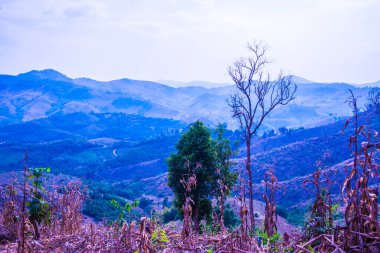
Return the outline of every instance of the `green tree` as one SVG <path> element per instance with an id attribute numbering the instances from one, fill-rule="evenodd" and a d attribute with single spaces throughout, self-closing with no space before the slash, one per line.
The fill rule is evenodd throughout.
<path id="1" fill-rule="evenodd" d="M 133 208 L 137 207 L 140 203 L 140 201 L 138 200 L 134 202 L 130 203 L 126 202 L 125 205 L 123 205 L 117 201 L 115 200 L 111 200 L 111 204 L 115 209 L 119 211 L 119 215 L 116 221 L 120 228 L 123 224 L 123 223 L 127 221 L 127 217 Z"/>
<path id="2" fill-rule="evenodd" d="M 162 203 L 162 207 L 165 208 L 167 208 L 171 206 L 169 202 L 168 197 L 165 197 Z"/>
<path id="3" fill-rule="evenodd" d="M 167 161 L 169 171 L 168 182 L 169 186 L 173 191 L 175 195 L 174 205 L 177 209 L 181 210 L 185 200 L 185 190 L 180 181 L 184 175 L 188 174 L 190 170 L 194 172 L 197 181 L 196 186 L 191 192 L 191 198 L 193 202 L 192 206 L 194 227 L 195 231 L 199 232 L 199 221 L 202 219 L 210 220 L 211 212 L 211 203 L 210 199 L 215 191 L 213 188 L 216 184 L 217 172 L 217 155 L 215 147 L 215 141 L 212 140 L 210 131 L 202 122 L 198 121 L 191 126 L 189 130 L 182 135 L 176 146 L 177 152 L 169 157 Z M 186 168 L 185 164 L 188 164 L 190 168 Z"/>
<path id="4" fill-rule="evenodd" d="M 139 202 L 139 207 L 144 210 L 145 213 L 149 213 L 151 211 L 153 203 L 154 203 L 153 201 L 144 197 L 142 197 Z"/>

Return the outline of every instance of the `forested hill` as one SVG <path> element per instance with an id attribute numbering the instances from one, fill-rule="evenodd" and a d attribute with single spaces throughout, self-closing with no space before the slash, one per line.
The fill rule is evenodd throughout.
<path id="1" fill-rule="evenodd" d="M 53 70 L 30 72 L 16 76 L 0 76 L 0 98 L 2 102 L 0 109 L 0 150 L 2 157 L 0 164 L 0 172 L 20 171 L 23 165 L 21 161 L 25 150 L 29 152 L 29 166 L 34 167 L 51 167 L 54 174 L 61 173 L 77 177 L 88 183 L 93 191 L 94 200 L 90 205 L 97 205 L 101 210 L 91 214 L 100 219 L 112 198 L 119 197 L 129 199 L 137 199 L 146 194 L 161 201 L 166 197 L 171 197 L 172 193 L 166 185 L 167 159 L 171 153 L 175 152 L 175 146 L 183 131 L 187 131 L 190 121 L 197 119 L 207 119 L 211 128 L 223 117 L 232 122 L 225 99 L 232 91 L 232 87 L 226 87 L 209 89 L 200 87 L 174 88 L 157 83 L 124 79 L 107 82 L 100 82 L 88 79 L 71 79 Z M 292 190 L 281 198 L 280 206 L 296 205 L 304 201 L 300 196 L 308 197 L 298 185 L 316 169 L 316 161 L 321 160 L 325 166 L 333 166 L 350 158 L 348 146 L 348 137 L 352 130 L 351 124 L 346 130 L 346 134 L 342 136 L 341 131 L 347 118 L 351 113 L 345 102 L 348 87 L 361 95 L 360 104 L 365 104 L 368 88 L 357 88 L 348 84 L 319 84 L 308 82 L 298 84 L 297 99 L 293 104 L 283 107 L 269 118 L 264 129 L 266 133 L 264 137 L 255 136 L 252 144 L 255 188 L 259 189 L 261 180 L 268 165 L 273 166 L 277 177 Z M 380 130 L 380 116 L 374 112 L 365 112 L 360 114 L 359 123 L 369 125 L 372 129 Z M 227 131 L 225 136 L 233 142 L 242 140 L 239 131 Z M 234 157 L 243 163 L 244 148 L 241 148 L 240 153 Z M 306 123 L 304 128 L 288 128 L 292 125 L 299 125 L 295 121 Z M 278 131 L 277 126 L 289 126 Z M 269 128 L 276 130 L 277 134 L 269 132 Z M 160 189 L 159 194 L 152 186 Z M 256 198 L 262 201 L 260 193 Z"/>
<path id="2" fill-rule="evenodd" d="M 77 112 L 86 113 L 117 113 L 134 114 L 149 117 L 175 119 L 190 123 L 198 119 L 215 126 L 219 122 L 227 122 L 230 128 L 237 128 L 236 122 L 232 118 L 226 100 L 234 91 L 234 86 L 230 86 L 213 88 L 197 87 L 192 86 L 175 88 L 155 82 L 126 79 L 122 79 L 104 82 L 86 78 L 80 78 L 72 79 L 52 69 L 39 71 L 35 70 L 15 76 L 7 75 L 0 75 L 0 124 L 21 122 L 48 117 L 58 113 L 63 114 L 69 114 Z M 347 107 L 342 106 L 347 96 L 347 89 L 353 89 L 355 93 L 364 97 L 368 94 L 368 88 L 360 88 L 346 83 L 332 83 L 324 84 L 311 82 L 301 78 L 294 77 L 298 85 L 297 98 L 290 105 L 279 108 L 272 113 L 271 117 L 266 120 L 262 130 L 269 129 L 276 129 L 280 127 L 311 127 L 328 123 L 340 117 L 349 115 L 350 111 Z M 197 81 L 197 85 L 202 83 Z"/>

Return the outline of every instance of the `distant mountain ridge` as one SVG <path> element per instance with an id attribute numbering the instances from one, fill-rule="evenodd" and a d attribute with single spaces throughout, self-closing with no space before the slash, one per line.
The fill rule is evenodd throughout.
<path id="1" fill-rule="evenodd" d="M 369 86 L 380 87 L 380 80 L 378 81 L 367 84 L 367 86 Z"/>
<path id="2" fill-rule="evenodd" d="M 9 122 L 22 122 L 49 117 L 57 113 L 122 113 L 150 117 L 174 119 L 189 123 L 199 119 L 211 125 L 215 125 L 219 122 L 227 122 L 230 128 L 237 128 L 237 122 L 231 118 L 231 113 L 226 101 L 235 91 L 234 85 L 214 88 L 209 88 L 193 86 L 173 88 L 167 85 L 149 81 L 134 80 L 125 78 L 111 81 L 98 81 L 88 78 L 79 78 L 73 79 L 53 69 L 39 71 L 35 70 L 15 76 L 9 75 L 0 75 L 0 125 Z M 290 104 L 273 111 L 271 117 L 267 119 L 262 129 L 276 129 L 283 126 L 290 127 L 311 127 L 333 121 L 342 116 L 350 115 L 350 111 L 346 106 L 342 106 L 348 94 L 348 89 L 353 89 L 359 96 L 367 97 L 368 88 L 360 88 L 344 83 L 332 83 L 325 84 L 317 83 L 298 77 L 294 76 L 294 81 L 298 84 L 297 99 Z"/>
<path id="3" fill-rule="evenodd" d="M 217 88 L 224 87 L 233 86 L 233 83 L 218 82 L 200 81 L 193 81 L 187 82 L 168 80 L 162 80 L 160 79 L 156 82 L 161 83 L 175 88 L 186 87 L 196 87 L 213 88 Z M 297 84 L 304 83 L 302 84 L 309 83 L 316 83 L 316 82 L 308 80 L 304 78 L 297 76 L 292 75 L 292 78 L 293 82 Z"/>
<path id="4" fill-rule="evenodd" d="M 175 88 L 184 87 L 196 87 L 215 88 L 231 86 L 234 84 L 230 83 L 219 83 L 204 81 L 194 81 L 186 82 L 167 80 L 162 80 L 160 79 L 156 81 L 159 83 L 161 83 Z"/>
<path id="5" fill-rule="evenodd" d="M 149 195 L 173 196 L 166 186 L 166 160 L 175 150 L 175 146 L 183 131 L 187 130 L 190 122 L 200 119 L 211 125 L 220 122 L 234 123 L 225 100 L 234 92 L 234 87 L 207 88 L 194 86 L 174 88 L 160 83 L 128 79 L 124 79 L 102 82 L 87 78 L 72 79 L 54 70 L 33 71 L 15 76 L 0 74 L 0 151 L 2 155 L 0 162 L 0 172 L 16 171 L 23 169 L 22 159 L 23 153 L 28 149 L 28 165 L 32 167 L 51 167 L 53 173 L 62 173 L 98 184 L 125 184 L 128 189 L 134 189 L 133 196 L 140 197 L 149 187 Z M 266 168 L 273 165 L 280 184 L 286 186 L 286 195 L 278 198 L 279 207 L 289 209 L 304 206 L 313 192 L 304 190 L 300 185 L 316 169 L 315 162 L 321 160 L 325 166 L 341 168 L 344 162 L 350 158 L 348 140 L 353 131 L 352 123 L 347 127 L 343 137 L 341 131 L 347 116 L 353 114 L 346 102 L 348 89 L 352 89 L 357 96 L 361 96 L 359 106 L 363 106 L 369 89 L 357 87 L 346 83 L 322 83 L 306 82 L 300 78 L 295 80 L 298 86 L 297 99 L 292 103 L 276 110 L 265 122 L 262 130 L 275 129 L 282 126 L 291 127 L 305 126 L 307 129 L 300 128 L 270 137 L 255 136 L 251 146 L 255 193 L 262 192 L 262 181 Z M 380 131 L 380 118 L 378 112 L 368 111 L 359 114 L 359 124 L 365 124 L 375 130 Z M 241 132 L 226 130 L 226 136 L 233 143 L 241 140 Z M 244 146 L 234 158 L 237 163 L 237 169 L 244 168 Z M 125 192 L 121 192 L 119 196 L 125 199 Z M 261 195 L 257 193 L 255 197 L 261 200 Z"/>
<path id="6" fill-rule="evenodd" d="M 48 79 L 58 81 L 66 81 L 70 80 L 70 78 L 63 74 L 53 69 L 47 69 L 43 70 L 34 70 L 24 73 L 19 74 L 18 76 L 21 77 L 33 78 L 33 77 L 37 79 Z"/>

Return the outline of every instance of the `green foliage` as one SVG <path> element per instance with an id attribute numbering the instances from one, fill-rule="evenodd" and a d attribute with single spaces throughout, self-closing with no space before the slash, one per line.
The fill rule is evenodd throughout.
<path id="1" fill-rule="evenodd" d="M 335 205 L 334 203 L 331 207 L 331 211 L 334 211 L 332 212 L 336 211 L 337 211 L 337 210 L 339 206 L 339 205 L 337 202 Z"/>
<path id="2" fill-rule="evenodd" d="M 308 248 L 306 249 L 313 253 L 317 253 L 316 252 L 311 245 L 309 245 L 305 248 Z"/>
<path id="3" fill-rule="evenodd" d="M 292 208 L 288 210 L 287 214 L 287 218 L 286 218 L 289 223 L 296 226 L 304 226 L 304 224 L 305 216 L 307 212 L 306 208 L 302 208 L 301 207 L 297 208 Z"/>
<path id="4" fill-rule="evenodd" d="M 231 158 L 234 153 L 230 144 L 230 140 L 224 138 L 224 134 L 226 130 L 226 124 L 219 124 L 215 131 L 217 135 L 216 139 L 215 146 L 217 157 L 216 161 L 219 172 L 217 175 L 217 180 L 222 183 L 226 188 L 225 197 L 230 194 L 233 187 L 236 183 L 238 176 L 238 172 L 232 172 L 230 169 L 233 164 Z M 215 185 L 215 196 L 219 196 L 221 194 L 220 190 L 220 185 Z"/>
<path id="5" fill-rule="evenodd" d="M 201 232 L 206 234 L 209 235 L 216 235 L 220 229 L 218 228 L 220 227 L 218 223 L 216 222 L 211 223 L 205 220 L 202 220 L 200 223 L 200 228 Z"/>
<path id="6" fill-rule="evenodd" d="M 164 229 L 161 229 L 159 228 L 154 230 L 150 239 L 153 244 L 153 245 L 158 246 L 162 246 L 169 243 L 169 240 Z"/>
<path id="7" fill-rule="evenodd" d="M 105 199 L 101 198 L 95 198 L 97 199 L 92 199 L 86 200 L 85 205 L 83 211 L 84 214 L 94 218 L 97 221 L 101 221 L 105 218 L 107 220 L 115 220 L 117 219 L 119 215 L 119 211 L 115 209 L 110 200 Z"/>
<path id="8" fill-rule="evenodd" d="M 164 223 L 169 223 L 167 222 L 174 221 L 180 219 L 180 215 L 177 210 L 178 209 L 173 208 L 167 209 L 169 208 L 165 208 L 162 215 L 162 219 Z"/>
<path id="9" fill-rule="evenodd" d="M 111 200 L 116 200 L 122 205 L 126 204 L 126 199 L 134 201 L 138 196 L 142 194 L 141 188 L 142 189 L 140 181 L 130 182 L 124 181 L 116 183 L 113 183 L 101 181 L 88 180 L 88 181 L 83 182 L 89 186 L 89 194 L 90 198 L 86 199 L 84 207 L 83 212 L 87 215 L 94 218 L 95 220 L 100 221 L 104 219 L 111 220 L 115 220 L 119 216 L 119 212 L 111 205 Z M 132 216 L 133 211 L 129 216 Z"/>
<path id="10" fill-rule="evenodd" d="M 175 195 L 175 199 L 174 203 L 175 207 L 181 210 L 181 208 L 185 200 L 185 190 L 180 181 L 183 175 L 189 173 L 188 168 L 184 165 L 188 162 L 193 170 L 199 162 L 202 166 L 193 172 L 196 176 L 197 184 L 192 191 L 190 196 L 194 202 L 193 208 L 194 212 L 198 209 L 199 211 L 199 220 L 204 219 L 208 219 L 211 215 L 211 208 L 207 208 L 211 205 L 209 197 L 213 194 L 217 176 L 216 173 L 217 161 L 216 156 L 215 143 L 211 138 L 210 130 L 201 122 L 197 120 L 181 137 L 176 146 L 177 150 L 177 153 L 171 155 L 167 161 L 169 171 L 168 182 L 169 186 L 173 191 Z"/>
<path id="11" fill-rule="evenodd" d="M 236 182 L 238 174 L 229 170 L 232 164 L 230 158 L 234 153 L 228 139 L 224 138 L 226 131 L 226 125 L 219 124 L 214 132 L 215 140 L 212 139 L 210 130 L 201 122 L 197 121 L 191 126 L 189 130 L 182 135 L 176 147 L 178 152 L 170 156 L 167 161 L 169 169 L 169 185 L 172 189 L 175 195 L 174 206 L 180 211 L 185 199 L 185 191 L 180 181 L 183 175 L 189 173 L 188 168 L 186 168 L 185 163 L 188 162 L 193 170 L 198 162 L 202 166 L 194 171 L 197 181 L 197 185 L 192 191 L 190 196 L 194 202 L 193 209 L 199 208 L 199 222 L 202 218 L 207 221 L 211 221 L 211 216 L 212 208 L 210 200 L 211 197 L 221 197 L 221 183 L 225 187 L 224 198 L 230 194 L 232 189 Z"/>
<path id="12" fill-rule="evenodd" d="M 45 201 L 44 196 L 45 190 L 43 184 L 42 178 L 47 176 L 44 174 L 50 172 L 50 168 L 29 168 L 28 171 L 27 179 L 31 181 L 32 186 L 30 190 L 31 200 L 26 202 L 26 206 L 28 207 L 28 216 L 31 221 L 35 221 L 39 223 L 43 221 L 48 223 L 50 219 L 51 210 L 50 205 Z"/>
<path id="13" fill-rule="evenodd" d="M 139 207 L 145 211 L 147 214 L 151 209 L 151 207 L 153 203 L 153 201 L 144 197 L 139 200 Z"/>
<path id="14" fill-rule="evenodd" d="M 224 211 L 224 225 L 228 228 L 233 229 L 237 227 L 240 223 L 240 221 L 239 217 L 235 214 L 234 210 L 229 206 L 231 205 L 227 205 Z"/>
<path id="15" fill-rule="evenodd" d="M 170 207 L 170 203 L 169 202 L 168 197 L 165 197 L 162 204 L 163 208 L 167 208 Z"/>
<path id="16" fill-rule="evenodd" d="M 239 218 L 229 204 L 226 204 L 224 210 L 224 223 L 225 227 L 229 228 L 233 230 L 234 229 L 240 224 L 240 220 Z M 220 210 L 218 206 L 215 209 L 216 214 L 219 216 L 220 214 Z"/>
<path id="17" fill-rule="evenodd" d="M 287 219 L 288 215 L 288 211 L 283 207 L 281 206 L 277 206 L 276 211 L 278 215 L 286 219 Z"/>
<path id="18" fill-rule="evenodd" d="M 26 205 L 28 208 L 29 214 L 29 218 L 37 221 L 38 222 L 47 221 L 50 217 L 51 212 L 50 210 L 50 206 L 47 202 L 43 200 L 42 196 L 38 194 L 37 194 L 32 197 L 32 200 L 27 202 Z"/>
<path id="19" fill-rule="evenodd" d="M 257 237 L 259 242 L 262 242 L 263 245 L 272 245 L 278 243 L 282 241 L 282 239 L 279 233 L 277 232 L 272 236 L 271 237 L 263 230 L 258 230 L 256 233 Z"/>
<path id="20" fill-rule="evenodd" d="M 128 202 L 123 205 L 119 203 L 119 202 L 115 200 L 111 200 L 111 203 L 114 208 L 119 211 L 119 215 L 117 219 L 117 221 L 119 224 L 121 226 L 123 222 L 127 221 L 126 216 L 131 212 L 132 208 L 136 207 L 139 205 L 139 201 L 136 201 L 132 203 L 128 203 Z"/>

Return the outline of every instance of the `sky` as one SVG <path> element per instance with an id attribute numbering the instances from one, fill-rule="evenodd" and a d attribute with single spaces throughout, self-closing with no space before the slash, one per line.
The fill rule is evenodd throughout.
<path id="1" fill-rule="evenodd" d="M 172 80 L 181 81 L 202 80 L 212 82 L 231 82 L 226 69 L 238 58 L 248 56 L 247 42 L 261 41 L 269 47 L 268 56 L 272 61 L 267 70 L 273 75 L 279 71 L 319 82 L 334 82 L 367 83 L 380 80 L 380 0 L 200 0 L 75 0 L 71 1 L 39 0 L 0 0 L 0 74 L 17 74 L 36 69 L 54 68 L 70 77 L 88 77 L 98 80 L 112 80 L 120 78 L 128 78 L 144 80 Z"/>

